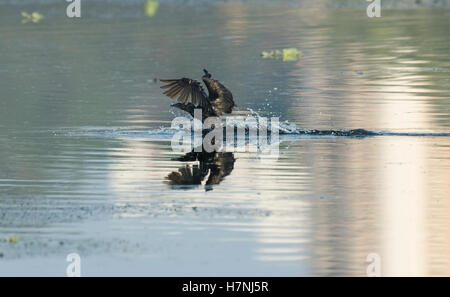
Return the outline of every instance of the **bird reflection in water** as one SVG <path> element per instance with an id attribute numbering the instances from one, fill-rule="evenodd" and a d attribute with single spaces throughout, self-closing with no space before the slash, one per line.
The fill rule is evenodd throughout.
<path id="1" fill-rule="evenodd" d="M 185 162 L 198 162 L 198 164 L 193 165 L 187 164 L 179 168 L 178 171 L 171 172 L 166 178 L 166 182 L 174 188 L 177 189 L 191 189 L 204 184 L 205 191 L 209 191 L 212 190 L 214 185 L 218 185 L 223 179 L 231 173 L 234 168 L 235 159 L 233 153 L 229 152 L 206 152 L 203 148 L 200 153 L 193 149 L 192 151 L 180 157 L 174 158 L 171 160 Z"/>

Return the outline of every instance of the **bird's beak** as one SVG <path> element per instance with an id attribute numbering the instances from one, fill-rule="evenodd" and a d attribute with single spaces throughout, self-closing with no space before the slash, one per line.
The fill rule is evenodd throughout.
<path id="1" fill-rule="evenodd" d="M 210 78 L 211 76 L 211 74 L 205 69 L 202 70 L 206 73 L 205 74 L 204 76 Z"/>

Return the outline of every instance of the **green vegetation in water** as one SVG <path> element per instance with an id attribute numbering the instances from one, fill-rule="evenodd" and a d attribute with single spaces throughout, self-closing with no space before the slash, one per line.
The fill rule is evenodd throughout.
<path id="1" fill-rule="evenodd" d="M 300 51 L 296 48 L 284 48 L 286 49 L 279 50 L 279 49 L 268 51 L 263 51 L 260 55 L 264 58 L 270 58 L 281 59 L 284 61 L 296 61 L 301 55 L 301 51 Z"/>
<path id="2" fill-rule="evenodd" d="M 5 242 L 10 243 L 17 243 L 19 240 L 19 238 L 15 236 L 11 236 L 13 237 L 8 237 L 4 239 Z"/>
<path id="3" fill-rule="evenodd" d="M 157 11 L 159 6 L 159 2 L 154 0 L 148 0 L 145 6 L 145 12 L 147 16 L 152 17 L 156 14 Z"/>
<path id="4" fill-rule="evenodd" d="M 23 24 L 30 22 L 35 23 L 39 23 L 44 17 L 40 13 L 36 12 L 34 12 L 30 14 L 26 12 L 21 12 L 22 18 L 23 16 L 22 23 L 25 23 Z"/>

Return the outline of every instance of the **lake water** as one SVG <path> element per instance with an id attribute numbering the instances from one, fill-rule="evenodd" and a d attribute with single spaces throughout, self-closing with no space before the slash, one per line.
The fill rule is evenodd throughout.
<path id="1" fill-rule="evenodd" d="M 145 14 L 142 2 L 115 4 L 87 3 L 81 19 L 67 19 L 64 4 L 42 1 L 30 5 L 8 1 L 0 4 L 0 250 L 0 275 L 66 275 L 66 255 L 76 251 L 81 257 L 82 275 L 240 276 L 366 276 L 367 256 L 372 253 L 380 255 L 382 275 L 450 275 L 450 9 L 384 9 L 381 18 L 367 18 L 365 8 L 321 9 L 276 2 L 262 5 L 252 2 L 187 3 L 182 7 L 172 2 L 161 3 L 152 18 Z M 281 135 L 278 159 L 263 160 L 257 153 L 247 152 L 213 156 L 215 168 L 223 171 L 221 180 L 210 185 L 173 186 L 166 182 L 170 173 L 196 163 L 174 160 L 183 155 L 171 149 L 171 119 L 184 114 L 173 109 L 154 78 L 201 78 L 204 67 L 233 92 L 239 113 L 279 118 L 284 126 L 295 127 L 295 131 L 364 129 L 375 134 L 356 137 L 296 133 Z M 303 54 L 296 62 L 260 58 L 261 51 L 297 47 Z M 21 11 L 37 11 L 45 17 L 38 23 L 22 23 Z"/>

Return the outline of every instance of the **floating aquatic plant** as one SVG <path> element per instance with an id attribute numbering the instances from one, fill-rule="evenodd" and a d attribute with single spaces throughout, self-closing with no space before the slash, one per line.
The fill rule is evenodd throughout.
<path id="1" fill-rule="evenodd" d="M 145 12 L 149 17 L 153 17 L 156 13 L 158 9 L 159 5 L 159 2 L 154 0 L 148 0 L 146 3 L 145 8 Z"/>
<path id="2" fill-rule="evenodd" d="M 41 21 L 44 18 L 43 15 L 39 14 L 38 12 L 34 12 L 30 14 L 26 12 L 21 12 L 22 18 L 23 16 L 22 23 L 26 23 L 30 22 L 37 23 Z"/>
<path id="3" fill-rule="evenodd" d="M 268 51 L 263 51 L 260 55 L 264 58 L 270 58 L 281 59 L 284 61 L 296 61 L 301 55 L 301 51 L 300 51 L 296 48 L 287 48 L 283 49 L 279 49 Z"/>
<path id="4" fill-rule="evenodd" d="M 13 237 L 8 237 L 4 239 L 5 242 L 12 243 L 17 243 L 19 240 L 19 238 L 15 236 L 11 236 Z"/>

